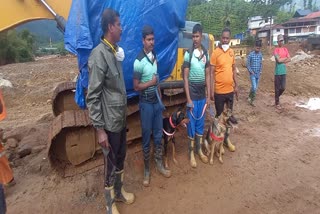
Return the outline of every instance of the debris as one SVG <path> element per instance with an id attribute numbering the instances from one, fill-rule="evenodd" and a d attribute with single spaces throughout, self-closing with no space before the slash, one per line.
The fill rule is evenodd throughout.
<path id="1" fill-rule="evenodd" d="M 19 159 L 20 158 L 24 158 L 26 156 L 30 155 L 32 151 L 32 150 L 29 146 L 25 146 L 21 148 L 18 150 Z"/>
<path id="2" fill-rule="evenodd" d="M 2 78 L 0 78 L 0 87 L 7 87 L 12 88 L 13 87 L 12 83 L 8 80 L 6 80 Z"/>

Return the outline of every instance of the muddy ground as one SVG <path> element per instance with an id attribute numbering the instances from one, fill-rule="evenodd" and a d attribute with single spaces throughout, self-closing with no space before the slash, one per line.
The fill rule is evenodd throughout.
<path id="1" fill-rule="evenodd" d="M 284 110 L 275 111 L 273 92 L 273 74 L 274 64 L 266 54 L 263 64 L 264 68 L 257 98 L 256 107 L 249 106 L 246 100 L 250 85 L 247 72 L 241 65 L 241 60 L 237 60 L 239 71 L 240 96 L 234 107 L 235 115 L 239 121 L 238 129 L 232 132 L 231 139 L 237 149 L 235 153 L 225 152 L 223 165 L 216 158 L 213 166 L 203 164 L 198 160 L 198 168 L 192 169 L 189 165 L 187 157 L 187 140 L 185 130 L 177 133 L 177 151 L 179 164 L 175 166 L 170 158 L 172 177 L 168 179 L 162 177 L 152 170 L 151 186 L 147 188 L 142 187 L 142 162 L 134 159 L 142 156 L 139 145 L 129 147 L 126 165 L 126 189 L 136 194 L 136 202 L 132 205 L 117 204 L 121 213 L 186 213 L 219 213 L 223 214 L 238 213 L 320 213 L 320 172 L 319 168 L 320 156 L 320 111 L 313 111 L 296 107 L 296 103 L 305 102 L 311 97 L 320 97 L 320 56 L 288 64 L 287 89 L 281 99 Z M 71 177 L 63 178 L 55 173 L 50 167 L 46 154 L 46 146 L 49 126 L 53 118 L 50 99 L 54 88 L 58 83 L 75 78 L 77 72 L 76 59 L 71 57 L 54 57 L 38 60 L 34 62 L 0 66 L 0 72 L 4 78 L 12 82 L 14 88 L 3 88 L 8 114 L 7 120 L 0 122 L 0 126 L 4 131 L 4 140 L 12 161 L 16 185 L 5 190 L 6 194 L 9 214 L 14 213 L 105 213 L 103 189 L 103 167 L 99 166 L 89 171 Z M 28 150 L 32 153 L 22 158 L 19 158 L 20 150 Z M 292 56 L 297 52 L 297 46 L 293 46 L 289 49 Z"/>

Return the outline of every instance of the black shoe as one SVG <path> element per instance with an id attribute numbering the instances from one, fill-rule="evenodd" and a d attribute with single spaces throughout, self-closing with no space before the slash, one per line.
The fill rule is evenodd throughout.
<path id="1" fill-rule="evenodd" d="M 232 115 L 231 115 L 229 119 L 231 123 L 236 124 L 238 124 L 238 122 L 236 118 Z"/>

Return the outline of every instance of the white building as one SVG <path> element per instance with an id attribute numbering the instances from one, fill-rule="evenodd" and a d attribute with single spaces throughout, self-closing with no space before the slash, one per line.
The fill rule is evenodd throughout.
<path id="1" fill-rule="evenodd" d="M 268 25 L 270 25 L 270 21 L 272 25 L 274 20 L 272 17 L 264 18 L 261 16 L 256 16 L 248 18 L 248 28 L 250 32 L 250 36 L 251 35 L 255 36 L 259 30 L 260 29 Z"/>

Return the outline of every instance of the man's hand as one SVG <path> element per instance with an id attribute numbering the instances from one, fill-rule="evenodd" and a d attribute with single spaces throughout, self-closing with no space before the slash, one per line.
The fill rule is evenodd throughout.
<path id="1" fill-rule="evenodd" d="M 191 109 L 189 110 L 192 111 L 194 106 L 193 107 L 193 103 L 192 100 L 188 100 L 187 103 L 187 108 Z"/>
<path id="2" fill-rule="evenodd" d="M 234 88 L 234 93 L 236 97 L 237 102 L 238 100 L 238 87 L 236 85 Z"/>
<path id="3" fill-rule="evenodd" d="M 150 83 L 151 85 L 150 86 L 158 85 L 157 84 L 158 80 L 157 82 L 157 76 L 155 75 L 154 74 Z"/>
<path id="4" fill-rule="evenodd" d="M 98 143 L 99 143 L 101 147 L 107 148 L 109 147 L 109 143 L 107 134 L 104 129 L 97 129 L 96 132 L 98 136 Z"/>

